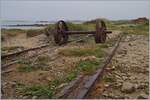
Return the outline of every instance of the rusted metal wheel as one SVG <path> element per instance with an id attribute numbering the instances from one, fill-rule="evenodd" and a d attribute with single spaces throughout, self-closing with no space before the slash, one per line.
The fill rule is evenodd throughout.
<path id="1" fill-rule="evenodd" d="M 106 31 L 105 33 L 106 29 L 106 26 L 104 22 L 105 21 L 100 20 L 102 21 L 98 20 L 96 22 L 96 28 L 95 41 L 97 43 L 104 43 L 106 40 Z"/>
<path id="2" fill-rule="evenodd" d="M 54 37 L 55 43 L 60 45 L 63 44 L 67 43 L 68 39 L 68 34 L 66 33 L 64 33 L 64 31 L 68 31 L 68 28 L 66 24 L 63 20 L 61 20 L 57 22 L 56 25 L 56 32 L 54 33 Z"/>

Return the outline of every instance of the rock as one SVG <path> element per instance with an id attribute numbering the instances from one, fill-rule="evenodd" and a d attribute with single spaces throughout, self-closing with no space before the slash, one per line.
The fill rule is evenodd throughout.
<path id="1" fill-rule="evenodd" d="M 142 94 L 141 94 L 136 98 L 139 99 L 147 99 L 148 97 L 148 95 L 144 93 Z"/>
<path id="2" fill-rule="evenodd" d="M 132 46 L 132 44 L 130 43 L 127 45 Z"/>
<path id="3" fill-rule="evenodd" d="M 47 77 L 46 78 L 47 81 L 52 81 L 53 78 L 49 76 Z"/>
<path id="4" fill-rule="evenodd" d="M 146 88 L 146 85 L 142 84 L 143 85 L 138 85 L 137 89 L 142 89 Z"/>
<path id="5" fill-rule="evenodd" d="M 114 96 L 113 100 L 114 99 L 125 99 L 125 97 L 123 96 Z"/>
<path id="6" fill-rule="evenodd" d="M 102 96 L 107 97 L 108 97 L 108 93 L 107 92 L 103 92 L 102 95 Z"/>
<path id="7" fill-rule="evenodd" d="M 108 67 L 105 69 L 109 71 L 110 70 L 115 70 L 115 66 L 111 66 L 113 67 Z"/>
<path id="8" fill-rule="evenodd" d="M 28 96 L 23 96 L 23 99 L 28 99 Z"/>
<path id="9" fill-rule="evenodd" d="M 82 59 L 83 60 L 94 60 L 98 59 L 94 56 L 88 56 Z"/>
<path id="10" fill-rule="evenodd" d="M 10 82 L 8 83 L 12 86 L 10 87 L 15 87 L 16 86 L 16 82 Z"/>
<path id="11" fill-rule="evenodd" d="M 112 66 L 112 70 L 115 70 L 116 67 L 114 66 Z"/>
<path id="12" fill-rule="evenodd" d="M 67 83 L 63 83 L 57 87 L 58 89 L 63 87 L 67 85 Z"/>
<path id="13" fill-rule="evenodd" d="M 133 84 L 129 82 L 124 82 L 122 86 L 121 91 L 125 93 L 131 93 L 135 91 L 135 88 Z"/>
<path id="14" fill-rule="evenodd" d="M 33 96 L 32 99 L 37 99 L 38 97 L 37 96 Z"/>
<path id="15" fill-rule="evenodd" d="M 85 41 L 86 40 L 82 40 L 82 39 L 75 42 L 80 43 L 84 43 Z"/>
<path id="16" fill-rule="evenodd" d="M 110 93 L 108 92 L 109 93 L 105 92 L 102 94 L 102 96 L 110 98 L 113 98 L 114 96 L 114 95 L 111 91 Z"/>
<path id="17" fill-rule="evenodd" d="M 122 85 L 122 83 L 116 83 L 115 87 L 116 86 L 117 87 L 121 87 Z"/>
<path id="18" fill-rule="evenodd" d="M 108 84 L 103 85 L 106 87 L 104 88 L 107 88 L 111 85 Z"/>
<path id="19" fill-rule="evenodd" d="M 123 76 L 122 75 L 122 80 L 127 80 L 128 78 L 129 77 Z"/>
<path id="20" fill-rule="evenodd" d="M 131 80 L 135 80 L 137 78 L 134 76 L 130 76 L 129 79 Z"/>

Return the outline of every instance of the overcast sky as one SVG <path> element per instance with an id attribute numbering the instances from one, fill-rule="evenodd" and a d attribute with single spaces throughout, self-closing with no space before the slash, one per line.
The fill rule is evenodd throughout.
<path id="1" fill-rule="evenodd" d="M 100 17 L 102 17 L 115 20 L 122 19 L 129 19 L 141 17 L 146 17 L 150 18 L 150 1 L 104 1 L 58 1 L 44 1 L 40 0 L 34 1 L 35 0 L 23 1 L 18 1 L 2 0 L 1 3 L 1 19 L 4 20 L 57 20 L 61 19 L 70 20 L 88 20 Z"/>

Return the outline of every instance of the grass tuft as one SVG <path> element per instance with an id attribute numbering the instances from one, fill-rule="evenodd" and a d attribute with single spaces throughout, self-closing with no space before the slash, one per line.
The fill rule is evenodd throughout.
<path id="1" fill-rule="evenodd" d="M 108 76 L 103 78 L 105 79 L 104 80 L 107 82 L 115 82 L 115 78 L 114 78 L 111 76 L 112 77 Z"/>
<path id="2" fill-rule="evenodd" d="M 26 86 L 21 89 L 24 94 L 25 95 L 27 95 L 30 96 L 28 95 L 33 96 L 37 96 L 39 98 L 43 98 L 41 99 L 45 98 L 43 99 L 48 99 L 52 98 L 53 92 L 50 88 L 49 86 L 45 85 L 40 85 L 34 84 L 34 85 L 26 87 Z"/>
<path id="3" fill-rule="evenodd" d="M 74 56 L 78 57 L 83 56 L 88 56 L 93 55 L 97 57 L 101 57 L 105 54 L 104 53 L 101 47 L 96 47 L 94 48 L 70 48 L 64 49 L 60 51 L 59 50 L 59 54 L 66 56 Z"/>
<path id="4" fill-rule="evenodd" d="M 26 66 L 21 66 L 17 68 L 19 72 L 30 72 L 38 69 L 34 67 L 29 65 L 24 65 Z"/>
<path id="5" fill-rule="evenodd" d="M 20 29 L 1 29 L 1 31 L 2 35 L 6 35 L 10 37 L 13 37 L 18 35 L 22 33 L 26 33 L 26 30 Z"/>
<path id="6" fill-rule="evenodd" d="M 76 66 L 78 71 L 83 72 L 87 74 L 89 74 L 95 71 L 99 66 L 97 66 L 101 63 L 97 61 L 85 60 L 86 61 L 81 61 L 76 65 L 78 66 Z"/>
<path id="7" fill-rule="evenodd" d="M 44 30 L 42 29 L 31 29 L 27 30 L 27 34 L 26 32 L 27 37 L 33 37 L 44 33 Z"/>

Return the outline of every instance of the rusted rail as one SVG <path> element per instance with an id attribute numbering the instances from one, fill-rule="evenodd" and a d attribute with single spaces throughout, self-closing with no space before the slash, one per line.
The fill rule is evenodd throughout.
<path id="1" fill-rule="evenodd" d="M 3 59 L 7 58 L 14 56 L 17 56 L 26 52 L 35 50 L 43 48 L 50 46 L 46 44 L 46 45 L 41 46 L 33 48 L 28 49 L 18 52 L 5 55 L 2 56 L 2 60 L 5 60 Z M 2 64 L 2 70 L 6 69 L 10 66 L 20 61 L 20 59 L 18 60 L 12 61 L 6 64 Z M 66 46 L 64 45 L 63 45 L 58 47 L 57 46 L 50 49 L 41 53 L 37 53 L 34 55 L 28 58 L 31 58 L 44 53 L 50 51 L 52 52 L 60 47 Z M 91 35 L 87 35 L 87 36 L 81 39 L 77 39 L 69 41 L 69 43 L 78 42 L 82 40 L 84 40 L 90 37 L 91 37 Z"/>
<path id="2" fill-rule="evenodd" d="M 90 76 L 91 75 L 81 76 L 80 74 L 80 76 L 76 78 L 77 79 L 69 83 L 70 84 L 60 91 L 57 95 L 56 93 L 56 96 L 53 98 L 69 99 L 83 99 L 87 94 L 91 88 L 95 83 L 98 78 L 102 78 L 101 77 L 103 74 L 103 72 L 107 66 L 108 65 L 115 54 L 116 51 L 119 46 L 119 42 L 120 43 L 123 36 L 123 34 L 121 34 L 116 44 L 115 43 L 115 47 L 112 50 L 110 55 L 108 56 L 106 60 L 103 64 L 104 65 L 100 65 L 99 69 L 94 73 L 96 74 L 94 74 Z"/>
<path id="3" fill-rule="evenodd" d="M 31 48 L 17 52 L 4 55 L 1 56 L 2 59 L 4 59 L 8 57 L 15 56 L 26 52 L 31 51 L 38 49 L 44 48 L 50 45 L 47 44 L 46 45 L 38 46 L 40 47 Z"/>

